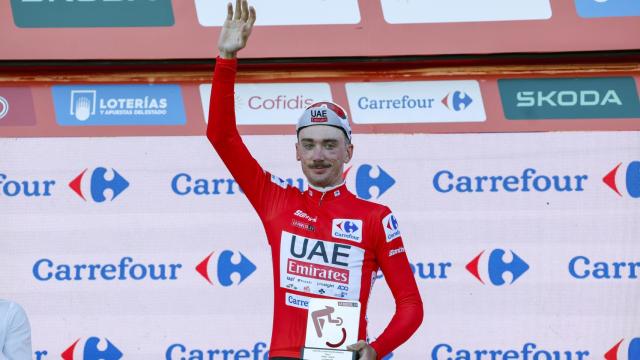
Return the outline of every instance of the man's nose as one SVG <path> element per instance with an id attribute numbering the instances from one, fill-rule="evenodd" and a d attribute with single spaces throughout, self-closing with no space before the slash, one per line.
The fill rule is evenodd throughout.
<path id="1" fill-rule="evenodd" d="M 312 160 L 316 161 L 319 160 L 324 160 L 325 157 L 324 154 L 322 147 L 318 146 L 315 146 L 312 152 Z"/>

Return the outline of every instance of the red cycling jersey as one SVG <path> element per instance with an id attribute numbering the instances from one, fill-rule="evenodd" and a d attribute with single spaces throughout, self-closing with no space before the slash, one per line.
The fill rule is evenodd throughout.
<path id="1" fill-rule="evenodd" d="M 379 360 L 404 342 L 416 331 L 423 319 L 423 305 L 403 245 L 396 219 L 387 207 L 360 199 L 348 191 L 345 185 L 323 192 L 310 188 L 303 192 L 277 177 L 263 170 L 245 146 L 236 128 L 234 104 L 234 89 L 237 61 L 218 58 L 214 72 L 207 137 L 261 218 L 271 250 L 274 279 L 274 312 L 270 352 L 271 357 L 299 357 L 305 340 L 308 298 L 332 298 L 358 300 L 362 303 L 358 339 L 366 339 L 368 300 L 378 269 L 382 270 L 396 302 L 396 311 L 386 329 L 371 345 L 376 350 Z"/>

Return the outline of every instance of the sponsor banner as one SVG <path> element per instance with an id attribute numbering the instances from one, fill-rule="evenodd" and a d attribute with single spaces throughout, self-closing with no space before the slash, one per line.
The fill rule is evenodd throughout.
<path id="1" fill-rule="evenodd" d="M 550 0 L 523 0 L 516 2 L 508 0 L 486 0 L 481 2 L 473 0 L 450 0 L 445 2 L 437 0 L 381 0 L 385 20 L 389 23 L 394 24 L 417 23 L 439 23 L 493 21 L 528 20 L 538 20 L 549 19 L 552 15 Z"/>
<path id="2" fill-rule="evenodd" d="M 54 102 L 57 124 L 64 126 L 131 126 L 154 125 L 182 125 L 186 124 L 186 118 L 181 90 L 179 85 L 135 85 L 58 85 L 52 86 L 52 94 Z"/>
<path id="3" fill-rule="evenodd" d="M 381 224 L 391 239 L 381 256 L 395 262 L 406 255 L 424 300 L 425 320 L 418 332 L 394 352 L 391 359 L 468 358 L 478 351 L 487 360 L 494 351 L 497 359 L 579 359 L 578 353 L 588 351 L 581 359 L 634 359 L 638 351 L 640 330 L 632 300 L 640 297 L 639 221 L 640 167 L 638 132 L 556 132 L 552 133 L 440 135 L 362 135 L 355 138 L 356 156 L 345 176 L 348 188 L 394 210 Z M 0 257 L 2 295 L 24 306 L 34 330 L 34 359 L 59 357 L 78 341 L 72 351 L 74 358 L 116 358 L 116 349 L 126 359 L 189 358 L 230 357 L 265 359 L 273 312 L 272 255 L 257 215 L 204 137 L 2 139 Z M 305 292 L 332 296 L 330 291 L 361 292 L 352 288 L 351 278 L 360 276 L 346 264 L 357 263 L 362 250 L 355 241 L 360 225 L 346 213 L 335 224 L 344 239 L 312 239 L 284 237 L 278 262 L 291 273 L 275 274 L 285 288 L 285 306 L 292 311 L 308 306 Z M 300 179 L 299 163 L 293 160 L 295 136 L 243 136 L 248 148 L 264 168 L 287 179 Z M 368 333 L 372 340 L 381 334 L 396 308 L 386 281 L 388 275 L 379 272 L 368 306 Z M 333 219 L 303 207 L 288 210 L 288 217 L 317 228 L 333 226 Z M 392 240 L 401 226 L 403 245 Z M 481 331 L 467 324 L 481 324 Z"/>
<path id="4" fill-rule="evenodd" d="M 364 258 L 364 249 L 351 245 L 313 239 L 283 231 L 281 239 L 280 268 L 280 286 L 283 288 L 320 295 L 346 299 L 357 299 L 360 293 L 360 282 L 362 274 L 362 266 Z"/>
<path id="5" fill-rule="evenodd" d="M 557 119 L 635 118 L 640 117 L 640 104 L 634 78 L 630 77 L 612 77 L 608 78 L 559 78 L 537 79 L 498 79 L 498 85 L 506 119 L 513 120 Z"/>
<path id="6" fill-rule="evenodd" d="M 0 87 L 0 126 L 15 126 L 36 125 L 35 111 L 31 90 L 29 87 Z"/>
<path id="7" fill-rule="evenodd" d="M 135 27 L 170 26 L 174 25 L 174 19 L 171 0 L 75 0 L 11 0 L 11 7 L 14 21 L 17 26 L 23 28 L 67 28 L 84 27 L 88 28 L 95 27 Z"/>
<path id="8" fill-rule="evenodd" d="M 253 0 L 250 4 L 260 11 L 256 21 L 256 25 L 322 25 L 355 24 L 360 23 L 360 12 L 357 0 L 307 0 L 303 2 L 292 0 Z M 195 0 L 196 11 L 199 23 L 203 26 L 222 26 L 226 17 L 226 8 L 219 2 L 207 0 Z"/>
<path id="9" fill-rule="evenodd" d="M 472 80 L 460 80 L 458 81 L 432 81 L 347 83 L 346 87 L 348 100 L 353 122 L 359 124 L 422 123 L 482 122 L 486 120 L 486 115 L 478 81 Z"/>
<path id="10" fill-rule="evenodd" d="M 276 83 L 272 84 L 235 84 L 235 99 L 236 123 L 242 125 L 295 125 L 302 112 L 311 104 L 321 101 L 332 101 L 331 89 L 328 83 Z M 199 89 L 205 121 L 208 121 L 211 88 L 211 84 L 201 84 Z"/>
<path id="11" fill-rule="evenodd" d="M 580 17 L 587 18 L 615 17 L 634 16 L 640 16 L 640 2 L 633 0 L 575 0 L 576 9 Z"/>

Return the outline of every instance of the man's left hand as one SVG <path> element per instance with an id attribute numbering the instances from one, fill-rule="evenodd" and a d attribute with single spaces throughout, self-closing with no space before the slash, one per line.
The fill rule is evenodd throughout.
<path id="1" fill-rule="evenodd" d="M 347 347 L 348 350 L 357 351 L 359 355 L 359 360 L 376 360 L 377 354 L 373 347 L 371 347 L 368 343 L 363 340 L 361 340 L 354 344 Z"/>

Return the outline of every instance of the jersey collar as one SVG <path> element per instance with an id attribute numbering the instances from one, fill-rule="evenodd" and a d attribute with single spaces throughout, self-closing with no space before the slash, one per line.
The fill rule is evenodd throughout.
<path id="1" fill-rule="evenodd" d="M 311 197 L 309 198 L 325 201 L 341 198 L 345 196 L 349 193 L 346 186 L 346 183 L 343 181 L 342 183 L 333 187 L 320 188 L 309 184 L 308 188 L 305 192 L 306 196 Z"/>

